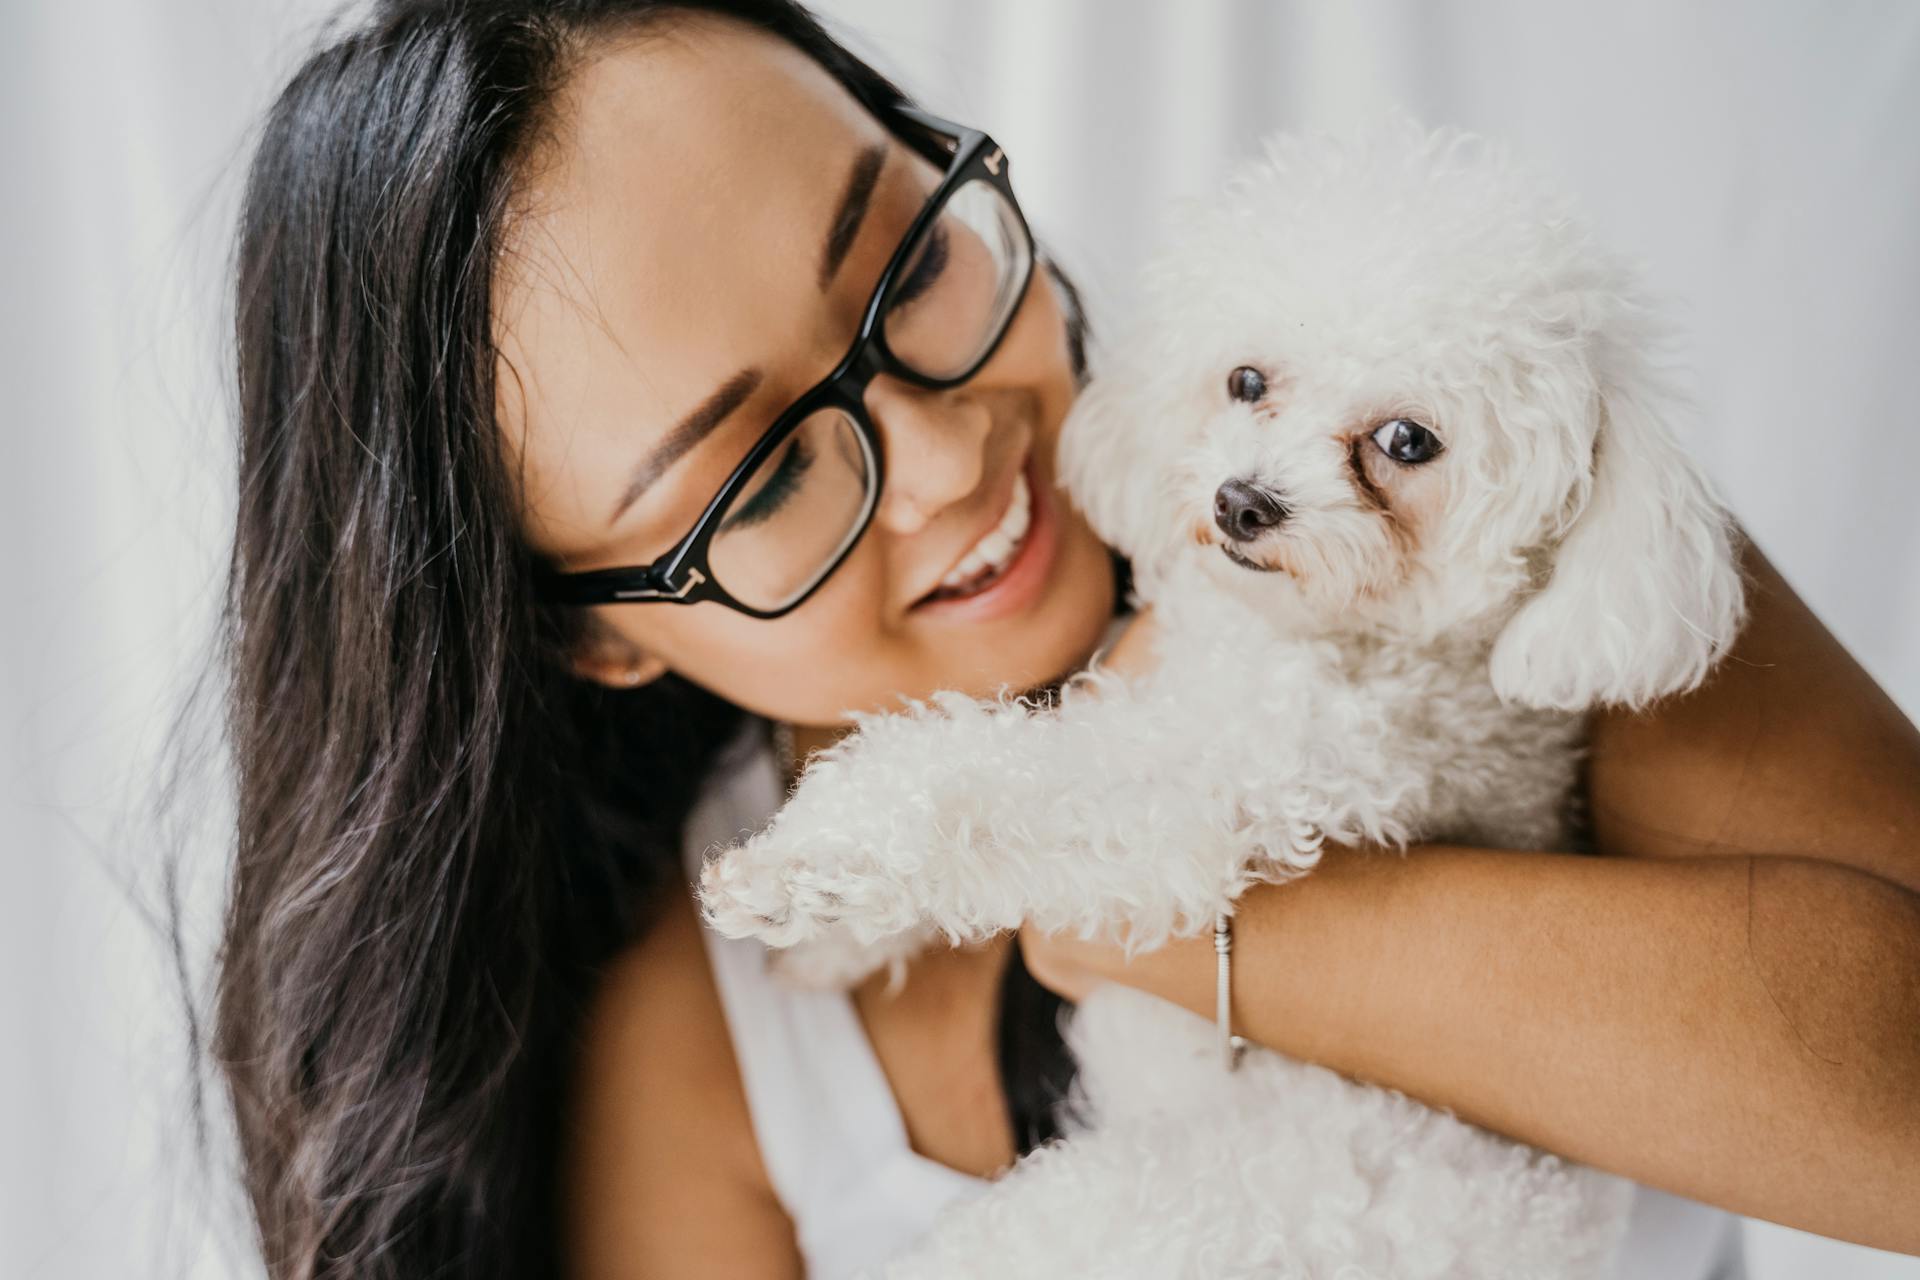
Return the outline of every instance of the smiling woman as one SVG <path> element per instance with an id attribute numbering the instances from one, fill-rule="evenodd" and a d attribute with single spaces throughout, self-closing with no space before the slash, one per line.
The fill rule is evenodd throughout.
<path id="1" fill-rule="evenodd" d="M 651 565 L 626 583 L 693 600 L 728 598 L 741 609 L 602 609 L 584 673 L 616 683 L 672 671 L 753 710 L 813 727 L 960 679 L 979 690 L 1051 680 L 1089 652 L 1112 608 L 1105 549 L 1054 495 L 1051 442 L 1075 388 L 1070 332 L 1047 274 L 1029 271 L 1031 244 L 1013 201 L 1006 155 L 981 135 L 893 105 L 868 111 L 807 56 L 779 39 L 681 19 L 581 61 L 559 97 L 546 146 L 529 169 L 496 304 L 504 370 L 501 422 L 521 464 L 529 541 L 557 567 L 575 573 Z M 1005 519 L 1021 474 L 1037 498 L 1030 572 L 981 582 L 963 599 L 942 584 Z M 604 589 L 621 574 L 559 581 L 560 593 Z M 792 507 L 771 521 L 771 502 L 804 474 Z"/>
<path id="2" fill-rule="evenodd" d="M 1007 154 L 979 133 L 919 111 L 783 0 L 540 0 L 492 5 L 394 0 L 309 59 L 268 117 L 247 190 L 237 280 L 242 500 L 229 593 L 240 836 L 220 977 L 215 1046 L 232 1090 L 263 1252 L 271 1275 L 793 1274 L 805 1248 L 766 1170 L 728 1025 L 708 966 L 680 868 L 688 810 L 712 782 L 749 774 L 719 757 L 779 721 L 804 748 L 862 710 L 940 689 L 1041 686 L 1082 663 L 1112 622 L 1116 563 L 1055 487 L 1052 445 L 1083 370 L 1073 290 L 1035 251 L 1014 197 Z M 1031 983 L 1003 940 L 917 962 L 897 998 L 864 991 L 827 1021 L 884 1085 L 863 1104 L 894 1116 L 898 1147 L 960 1188 L 1044 1134 L 1061 1079 L 1056 1000 Z M 601 574 L 682 603 L 620 602 Z M 879 1250 L 912 1216 L 852 1239 Z"/>

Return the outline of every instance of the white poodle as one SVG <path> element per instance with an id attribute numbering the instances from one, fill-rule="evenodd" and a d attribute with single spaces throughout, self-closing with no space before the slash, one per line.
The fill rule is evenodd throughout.
<path id="1" fill-rule="evenodd" d="M 1679 402 L 1653 361 L 1658 334 L 1629 271 L 1598 248 L 1569 208 L 1479 139 L 1395 122 L 1347 144 L 1323 137 L 1278 137 L 1211 202 L 1186 208 L 1174 246 L 1150 267 L 1142 317 L 1109 353 L 1062 430 L 1061 475 L 1098 532 L 1128 555 L 1159 624 L 1157 667 L 1130 682 L 1096 669 L 1070 683 L 1055 708 L 942 694 L 899 715 L 859 717 L 858 731 L 812 759 L 794 795 L 763 833 L 707 863 L 701 890 L 713 926 L 795 950 L 815 979 L 849 981 L 942 935 L 971 940 L 1025 924 L 1147 946 L 1207 929 L 1247 885 L 1309 871 L 1324 840 L 1575 850 L 1583 838 L 1573 802 L 1585 711 L 1601 702 L 1637 706 L 1697 684 L 1739 629 L 1744 601 L 1729 521 L 1670 429 Z M 1261 1051 L 1227 1073 L 1209 1024 L 1143 995 L 1108 988 L 1083 1003 L 1069 1031 L 1081 1070 L 1071 1134 L 950 1215 L 896 1276 L 1577 1277 L 1603 1274 L 1625 1216 L 1626 1184 L 1481 1131 L 1396 1095 Z"/>

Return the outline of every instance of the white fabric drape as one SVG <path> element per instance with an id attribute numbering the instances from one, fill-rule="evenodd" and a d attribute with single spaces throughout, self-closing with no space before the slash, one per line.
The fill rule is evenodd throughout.
<path id="1" fill-rule="evenodd" d="M 1920 179 L 1920 8 L 1903 3 L 1668 2 L 1323 4 L 1252 0 L 829 0 L 824 11 L 931 106 L 995 130 L 1015 160 L 1016 183 L 1041 235 L 1088 286 L 1097 316 L 1121 304 L 1167 199 L 1204 191 L 1270 128 L 1350 122 L 1390 107 L 1504 136 L 1584 198 L 1613 242 L 1643 257 L 1657 286 L 1685 302 L 1704 416 L 1693 445 L 1761 546 L 1910 714 L 1920 714 L 1920 534 L 1906 493 L 1920 456 L 1908 393 L 1920 323 Z M 0 46 L 1 252 L 11 465 L 0 467 L 0 952 L 8 965 L 0 1064 L 0 1273 L 15 1277 L 252 1276 L 232 1214 L 183 1170 L 178 1021 L 163 956 L 145 919 L 158 834 L 141 826 L 155 745 L 206 627 L 231 507 L 221 277 L 246 132 L 329 5 L 310 0 L 108 0 L 86 5 L 27 0 Z M 1920 1277 L 1920 1265 L 1756 1227 L 1755 1280 L 1795 1276 Z M 220 849 L 207 843 L 185 887 L 200 947 L 213 936 Z M 199 811 L 206 833 L 220 829 L 217 794 Z"/>
<path id="2" fill-rule="evenodd" d="M 195 1175 L 184 1090 L 182 1017 L 155 922 L 163 833 L 150 826 L 156 748 L 207 638 L 232 508 L 222 285 L 244 138 L 320 9 L 242 0 L 112 0 L 82 5 L 30 0 L 8 8 L 0 59 L 0 255 L 7 462 L 0 470 L 0 957 L 0 1274 L 34 1280 L 253 1275 L 235 1213 Z M 204 843 L 187 865 L 193 946 L 204 952 L 216 926 L 220 846 Z M 184 811 L 218 840 L 221 793 L 215 780 Z"/>

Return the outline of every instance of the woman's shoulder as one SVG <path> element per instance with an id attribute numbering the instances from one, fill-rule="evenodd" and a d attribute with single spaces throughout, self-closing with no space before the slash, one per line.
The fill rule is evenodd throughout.
<path id="1" fill-rule="evenodd" d="M 790 1222 L 776 1199 L 760 1157 L 729 1034 L 691 900 L 676 894 L 645 934 L 610 963 L 587 1012 L 563 1158 L 564 1209 L 573 1273 L 591 1280 L 603 1277 L 728 1274 L 746 1277 L 799 1275 L 799 1262 Z"/>

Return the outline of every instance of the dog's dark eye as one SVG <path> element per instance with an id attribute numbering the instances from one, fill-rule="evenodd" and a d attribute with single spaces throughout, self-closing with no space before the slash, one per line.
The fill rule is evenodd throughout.
<path id="1" fill-rule="evenodd" d="M 1443 446 L 1437 437 L 1426 427 L 1409 419 L 1398 418 L 1385 422 L 1372 433 L 1371 439 L 1380 450 L 1395 461 L 1410 465 L 1424 463 L 1439 455 Z"/>
<path id="2" fill-rule="evenodd" d="M 1264 376 L 1257 370 L 1248 366 L 1239 366 L 1230 373 L 1227 382 L 1227 388 L 1231 399 L 1254 404 L 1264 397 L 1267 388 Z"/>

